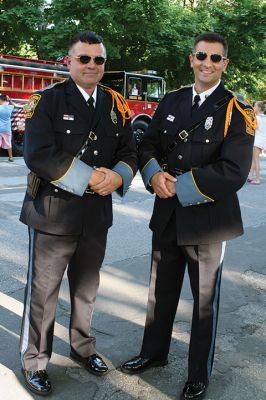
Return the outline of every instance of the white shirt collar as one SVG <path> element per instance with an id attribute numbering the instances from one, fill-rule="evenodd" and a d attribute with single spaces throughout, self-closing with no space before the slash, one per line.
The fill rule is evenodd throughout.
<path id="1" fill-rule="evenodd" d="M 205 101 L 208 96 L 210 96 L 219 85 L 221 81 L 220 79 L 219 81 L 216 85 L 205 91 L 199 94 L 196 92 L 195 87 L 195 83 L 192 88 L 193 93 L 192 94 L 192 103 L 194 98 L 197 93 L 200 97 L 199 106 Z"/>
<path id="2" fill-rule="evenodd" d="M 89 95 L 88 94 L 82 87 L 76 84 L 77 87 L 81 93 L 87 103 L 88 99 L 92 96 Z M 97 91 L 97 85 L 92 95 L 93 99 L 94 97 L 94 107 L 96 107 Z"/>

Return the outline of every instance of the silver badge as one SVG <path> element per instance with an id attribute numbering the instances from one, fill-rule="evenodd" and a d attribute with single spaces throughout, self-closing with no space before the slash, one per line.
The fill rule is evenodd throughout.
<path id="1" fill-rule="evenodd" d="M 113 123 L 113 124 L 117 124 L 117 116 L 113 109 L 112 109 L 110 113 L 111 119 Z"/>
<path id="2" fill-rule="evenodd" d="M 213 117 L 207 117 L 206 121 L 205 122 L 205 129 L 208 130 L 212 127 L 213 121 Z"/>

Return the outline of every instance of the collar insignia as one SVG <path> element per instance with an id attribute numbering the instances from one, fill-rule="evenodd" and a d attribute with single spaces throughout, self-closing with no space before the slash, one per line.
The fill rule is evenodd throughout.
<path id="1" fill-rule="evenodd" d="M 175 118 L 174 116 L 169 114 L 166 119 L 171 122 L 173 122 Z"/>

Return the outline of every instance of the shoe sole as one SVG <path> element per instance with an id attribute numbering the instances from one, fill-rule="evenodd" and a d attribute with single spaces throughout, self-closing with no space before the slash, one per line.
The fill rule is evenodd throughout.
<path id="1" fill-rule="evenodd" d="M 108 373 L 109 371 L 109 369 L 106 370 L 108 371 L 101 372 L 97 372 L 92 370 L 88 368 L 84 362 L 74 356 L 75 355 L 70 354 L 70 358 L 78 364 L 84 368 L 90 373 L 97 376 L 102 376 Z"/>
<path id="2" fill-rule="evenodd" d="M 141 373 L 151 368 L 156 367 L 162 367 L 168 364 L 168 360 L 163 360 L 165 361 L 155 361 L 150 364 L 146 367 L 144 367 L 139 370 L 130 370 L 126 369 L 121 366 L 120 365 L 120 369 L 122 372 L 130 375 L 137 374 Z"/>
<path id="3" fill-rule="evenodd" d="M 182 392 L 179 398 L 179 400 L 194 400 L 192 399 L 200 400 L 204 399 L 206 395 L 208 387 L 207 387 L 204 392 L 205 393 L 203 393 L 200 395 L 196 397 L 191 398 L 187 397 L 184 396 Z"/>
<path id="4" fill-rule="evenodd" d="M 196 397 L 191 398 L 185 397 L 184 398 L 183 394 L 181 394 L 179 399 L 182 400 L 194 400 L 192 399 L 199 400 L 203 400 L 206 394 L 206 390 L 204 393 Z"/>
<path id="5" fill-rule="evenodd" d="M 25 385 L 27 389 L 28 389 L 35 394 L 39 395 L 40 396 L 49 396 L 52 392 L 52 387 L 49 391 L 43 392 L 37 390 L 29 384 L 27 380 L 23 371 L 22 369 L 22 373 L 25 381 Z"/>

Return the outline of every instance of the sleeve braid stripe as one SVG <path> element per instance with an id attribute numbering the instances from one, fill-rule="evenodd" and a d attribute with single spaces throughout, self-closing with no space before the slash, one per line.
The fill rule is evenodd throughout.
<path id="1" fill-rule="evenodd" d="M 192 180 L 198 192 L 203 196 L 213 202 L 215 200 L 210 197 L 201 192 L 199 188 L 196 183 L 195 179 L 193 175 L 193 171 L 191 169 L 190 173 L 192 178 Z"/>
<path id="2" fill-rule="evenodd" d="M 75 159 L 74 157 L 70 165 L 64 174 L 59 178 L 55 180 L 51 181 L 51 183 L 59 182 L 61 180 L 67 175 L 73 165 L 73 164 L 75 160 Z"/>

